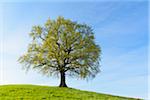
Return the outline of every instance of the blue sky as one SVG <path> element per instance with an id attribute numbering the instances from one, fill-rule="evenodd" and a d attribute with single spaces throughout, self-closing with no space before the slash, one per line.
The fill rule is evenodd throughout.
<path id="1" fill-rule="evenodd" d="M 94 30 L 96 39 L 96 43 L 100 45 L 102 50 L 101 73 L 96 76 L 96 78 L 88 82 L 83 80 L 77 79 L 73 79 L 67 78 L 67 82 L 68 86 L 75 88 L 103 93 L 118 95 L 134 97 L 138 97 L 147 98 L 148 94 L 148 2 L 144 1 L 131 1 L 121 2 L 117 1 L 101 2 L 42 2 L 38 3 L 34 2 L 13 2 L 11 3 L 9 2 L 1 4 L 1 8 L 0 12 L 2 16 L 0 17 L 1 35 L 1 48 L 0 52 L 1 58 L 1 71 L 0 84 L 30 84 L 51 85 L 57 86 L 59 83 L 59 79 L 51 77 L 42 76 L 42 75 L 32 70 L 27 73 L 21 69 L 21 64 L 18 63 L 17 60 L 19 56 L 26 52 L 27 47 L 30 40 L 28 33 L 30 32 L 33 25 L 43 25 L 48 18 L 56 19 L 58 15 L 59 16 L 63 16 L 65 17 L 81 23 L 86 23 L 91 26 Z"/>

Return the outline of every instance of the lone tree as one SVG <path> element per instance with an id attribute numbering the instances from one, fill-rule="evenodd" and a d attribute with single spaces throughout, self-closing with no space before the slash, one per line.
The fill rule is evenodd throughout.
<path id="1" fill-rule="evenodd" d="M 60 87 L 67 87 L 66 82 L 65 83 L 66 76 L 79 77 L 82 79 L 85 79 L 94 78 L 96 74 L 100 71 L 99 66 L 100 56 L 101 50 L 99 46 L 95 44 L 94 39 L 94 34 L 92 28 L 85 24 L 80 24 L 76 22 L 74 22 L 68 19 L 64 19 L 63 17 L 59 17 L 55 20 L 48 19 L 44 26 L 33 26 L 30 36 L 32 39 L 32 41 L 28 48 L 27 53 L 23 55 L 19 58 L 19 62 L 23 64 L 23 68 L 27 70 L 30 69 L 36 69 L 41 72 L 45 75 L 52 76 L 56 76 L 54 75 L 60 76 Z"/>

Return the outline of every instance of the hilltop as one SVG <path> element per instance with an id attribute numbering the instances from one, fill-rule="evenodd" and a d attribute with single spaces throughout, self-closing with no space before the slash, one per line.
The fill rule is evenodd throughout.
<path id="1" fill-rule="evenodd" d="M 85 91 L 80 90 L 71 88 L 53 87 L 48 86 L 30 85 L 1 85 L 0 88 L 0 100 L 139 100 L 141 99 L 137 99 L 124 97 L 110 95 L 98 93 Z"/>

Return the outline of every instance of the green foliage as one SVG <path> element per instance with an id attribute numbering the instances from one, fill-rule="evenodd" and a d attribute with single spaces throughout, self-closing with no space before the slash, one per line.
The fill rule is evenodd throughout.
<path id="1" fill-rule="evenodd" d="M 3 86 L 0 86 L 0 100 L 142 100 L 140 99 L 129 98 L 123 97 L 115 96 L 104 94 L 97 93 L 84 91 L 79 90 L 70 88 L 64 88 L 43 86 L 27 85 L 7 85 Z"/>
<path id="2" fill-rule="evenodd" d="M 100 71 L 99 66 L 100 56 L 101 50 L 99 46 L 95 44 L 94 39 L 94 34 L 92 28 L 85 24 L 80 24 L 76 22 L 74 22 L 68 19 L 64 19 L 63 17 L 59 17 L 55 20 L 48 19 L 44 26 L 33 26 L 30 36 L 32 38 L 32 42 L 29 45 L 27 53 L 22 56 L 19 58 L 19 62 L 23 64 L 25 69 L 30 69 L 28 68 L 36 69 L 44 74 L 49 76 L 53 75 L 57 75 L 61 71 L 65 72 L 68 76 L 76 76 L 84 79 L 87 78 L 93 78 Z"/>

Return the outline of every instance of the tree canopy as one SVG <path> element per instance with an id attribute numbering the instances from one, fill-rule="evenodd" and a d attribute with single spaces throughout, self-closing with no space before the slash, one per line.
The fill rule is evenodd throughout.
<path id="1" fill-rule="evenodd" d="M 95 40 L 93 31 L 91 27 L 85 24 L 81 24 L 70 20 L 71 19 L 66 19 L 63 17 L 59 17 L 55 20 L 48 19 L 46 22 L 43 26 L 37 25 L 38 26 L 33 26 L 31 32 L 30 31 L 30 36 L 32 39 L 31 43 L 29 44 L 27 52 L 19 58 L 19 62 L 23 64 L 23 68 L 27 70 L 30 69 L 35 69 L 41 72 L 45 75 L 51 76 L 55 76 L 56 75 L 61 77 L 61 79 L 60 86 L 65 87 L 67 86 L 65 82 L 65 76 L 68 75 L 66 76 L 78 77 L 83 79 L 94 78 L 98 72 L 100 72 L 99 64 L 101 51 L 100 46 L 96 44 L 94 40 Z"/>

